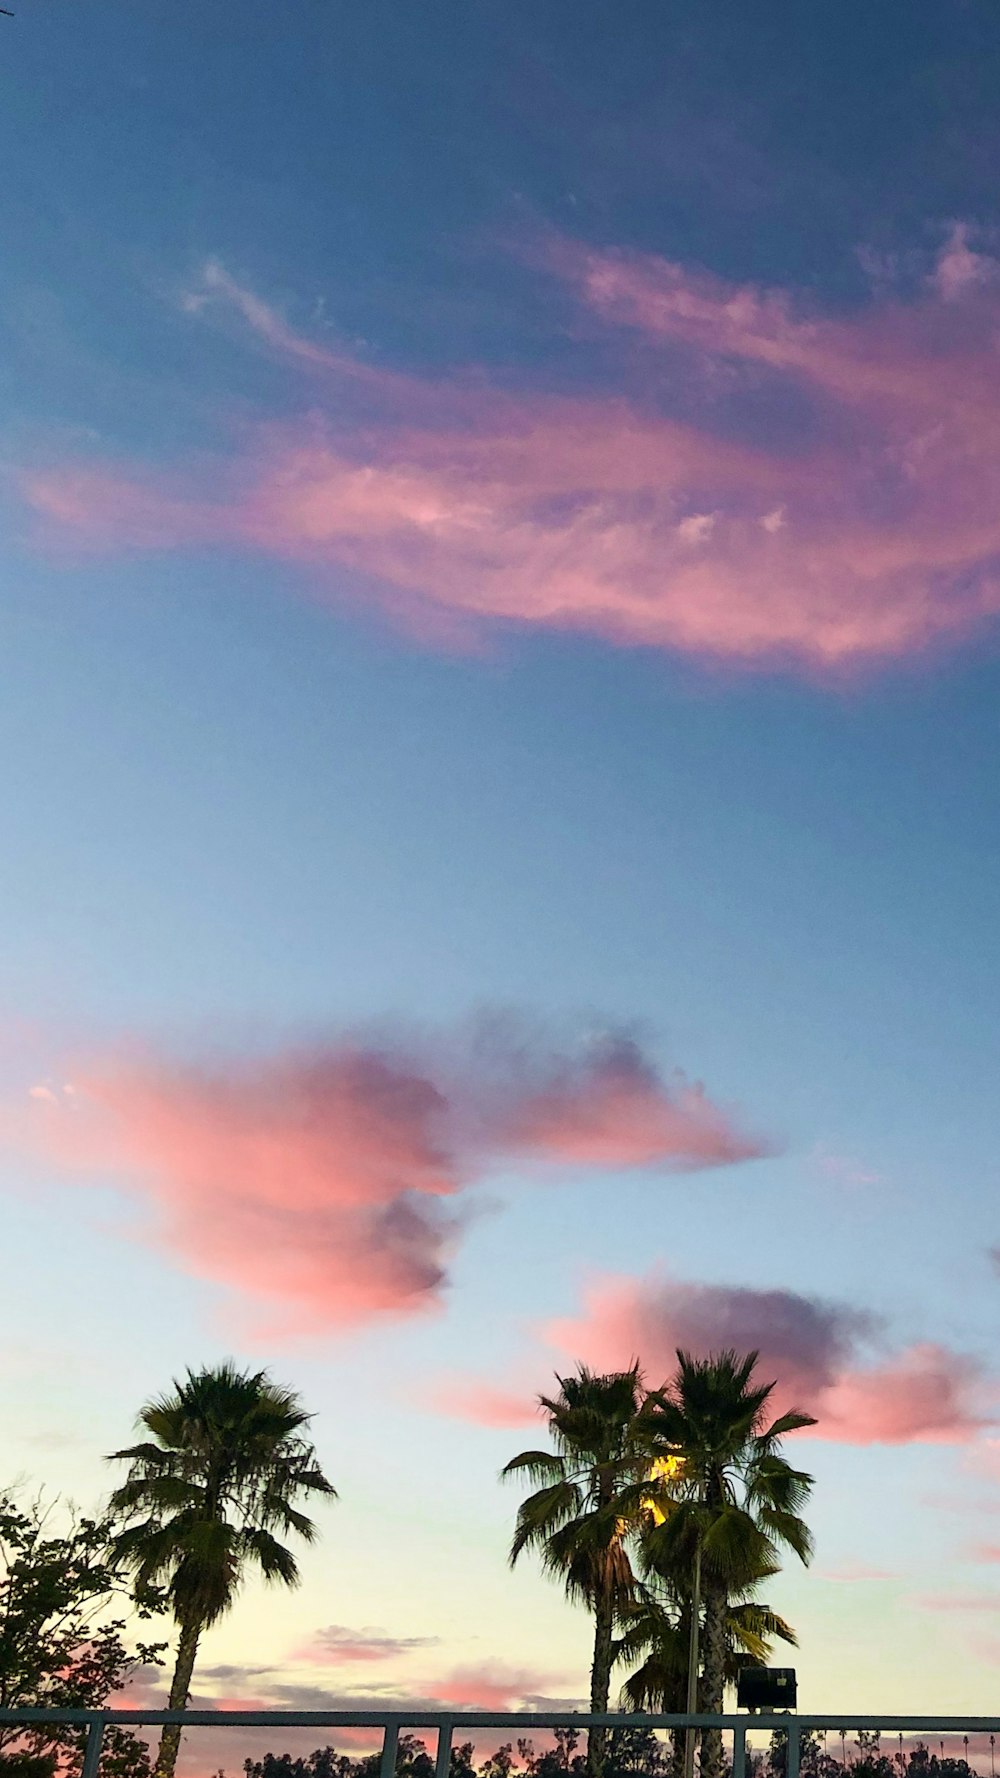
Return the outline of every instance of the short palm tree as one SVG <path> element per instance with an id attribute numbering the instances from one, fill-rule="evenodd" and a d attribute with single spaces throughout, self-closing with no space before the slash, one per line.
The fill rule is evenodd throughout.
<path id="1" fill-rule="evenodd" d="M 668 1596 L 662 1589 L 643 1587 L 621 1618 L 622 1635 L 615 1645 L 615 1662 L 639 1662 L 622 1686 L 621 1703 L 629 1710 L 681 1715 L 687 1708 L 687 1678 L 691 1628 L 691 1600 Z M 743 1665 L 767 1662 L 772 1639 L 797 1642 L 791 1627 L 771 1609 L 752 1598 L 731 1602 L 727 1613 L 725 1675 L 727 1684 L 734 1684 Z M 685 1737 L 680 1730 L 671 1731 L 673 1778 L 679 1778 L 684 1763 Z"/>
<path id="2" fill-rule="evenodd" d="M 781 1549 L 789 1548 L 805 1563 L 811 1556 L 812 1538 L 800 1514 L 812 1486 L 812 1476 L 791 1466 L 779 1452 L 783 1435 L 816 1423 L 807 1413 L 788 1412 L 768 1425 L 765 1411 L 775 1385 L 754 1382 L 758 1353 L 741 1356 L 729 1350 L 699 1360 L 679 1350 L 677 1375 L 656 1396 L 649 1411 L 658 1438 L 683 1459 L 674 1483 L 675 1501 L 662 1522 L 647 1531 L 644 1541 L 646 1562 L 663 1577 L 688 1576 L 686 1589 L 693 1602 L 693 1667 L 697 1669 L 699 1619 L 703 1608 L 701 1707 L 708 1713 L 721 1712 L 726 1678 L 726 1625 L 732 1602 L 745 1596 L 748 1589 L 779 1569 Z M 707 1730 L 702 1739 L 702 1778 L 719 1778 L 722 1756 L 721 1733 Z"/>
<path id="3" fill-rule="evenodd" d="M 267 1581 L 295 1586 L 300 1576 L 294 1554 L 278 1537 L 293 1533 L 310 1542 L 316 1527 L 294 1504 L 304 1496 L 336 1494 L 303 1431 L 309 1420 L 296 1394 L 273 1383 L 266 1372 L 241 1372 L 231 1362 L 188 1374 L 170 1392 L 145 1404 L 138 1420 L 151 1439 L 112 1454 L 131 1465 L 128 1478 L 112 1495 L 109 1509 L 118 1526 L 111 1548 L 112 1561 L 132 1573 L 138 1597 L 149 1587 L 163 1584 L 180 1633 L 168 1706 L 173 1711 L 185 1708 L 201 1634 L 229 1610 L 248 1571 L 255 1570 Z M 180 1742 L 181 1727 L 167 1724 L 162 1732 L 156 1765 L 157 1778 L 172 1778 Z"/>
<path id="4" fill-rule="evenodd" d="M 615 1663 L 641 1661 L 622 1686 L 622 1699 L 628 1709 L 666 1714 L 684 1713 L 691 1601 L 671 1600 L 660 1592 L 642 1586 L 633 1602 L 621 1615 L 621 1635 L 614 1647 Z M 792 1627 L 774 1610 L 752 1597 L 729 1601 L 725 1624 L 725 1684 L 733 1685 L 746 1664 L 767 1664 L 774 1639 L 796 1646 L 798 1640 Z"/>
<path id="5" fill-rule="evenodd" d="M 540 1485 L 520 1506 L 510 1553 L 512 1566 L 527 1547 L 540 1550 L 544 1569 L 561 1580 L 570 1598 L 585 1603 L 595 1616 L 590 1695 L 591 1712 L 608 1711 L 615 1617 L 631 1598 L 635 1582 L 626 1542 L 643 1516 L 649 1489 L 650 1447 L 643 1407 L 645 1395 L 637 1364 L 627 1371 L 599 1375 L 580 1365 L 575 1376 L 560 1377 L 557 1397 L 540 1396 L 555 1451 L 529 1450 L 512 1459 L 502 1472 L 504 1477 L 524 1475 Z M 589 1778 L 601 1778 L 607 1731 L 593 1728 L 588 1739 Z"/>

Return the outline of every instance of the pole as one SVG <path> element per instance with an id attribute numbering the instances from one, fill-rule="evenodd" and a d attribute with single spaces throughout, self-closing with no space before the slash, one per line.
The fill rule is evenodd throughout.
<path id="1" fill-rule="evenodd" d="M 398 1721 L 391 1722 L 387 1721 L 385 1725 L 383 1745 L 380 1764 L 380 1778 L 395 1778 L 398 1745 L 399 1729 Z"/>
<path id="2" fill-rule="evenodd" d="M 699 1662 L 699 1645 L 701 1598 L 701 1542 L 700 1535 L 696 1544 L 693 1574 L 689 1651 L 687 1681 L 686 1712 L 689 1716 L 697 1714 L 697 1686 Z M 693 1778 L 696 1731 L 692 1726 L 688 1726 L 685 1737 L 684 1778 Z"/>
<path id="3" fill-rule="evenodd" d="M 105 1724 L 104 1717 L 102 1713 L 91 1718 L 87 1733 L 84 1758 L 81 1778 L 98 1778 Z"/>
<path id="4" fill-rule="evenodd" d="M 450 1771 L 453 1728 L 449 1720 L 439 1728 L 435 1770 L 435 1778 L 449 1778 Z"/>

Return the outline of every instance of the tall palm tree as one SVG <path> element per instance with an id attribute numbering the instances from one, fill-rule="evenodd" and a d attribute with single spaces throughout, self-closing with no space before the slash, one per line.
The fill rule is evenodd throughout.
<path id="1" fill-rule="evenodd" d="M 111 1454 L 131 1464 L 127 1480 L 111 1495 L 110 1512 L 119 1525 L 111 1546 L 112 1561 L 133 1573 L 137 1594 L 153 1584 L 163 1584 L 180 1633 L 168 1703 L 171 1711 L 185 1708 L 201 1634 L 229 1610 L 248 1571 L 255 1570 L 267 1581 L 296 1586 L 300 1573 L 293 1553 L 275 1534 L 295 1533 L 311 1543 L 316 1525 L 294 1505 L 302 1496 L 336 1495 L 303 1431 L 310 1419 L 296 1394 L 272 1382 L 266 1372 L 241 1372 L 229 1361 L 215 1368 L 187 1372 L 185 1380 L 143 1407 L 137 1421 L 151 1439 Z M 180 1726 L 164 1726 L 156 1763 L 157 1778 L 172 1778 L 180 1742 Z"/>
<path id="2" fill-rule="evenodd" d="M 816 1423 L 810 1415 L 792 1411 L 767 1424 L 766 1410 L 775 1385 L 755 1382 L 756 1351 L 741 1357 L 730 1349 L 701 1360 L 679 1350 L 677 1376 L 656 1395 L 648 1411 L 658 1437 L 684 1459 L 674 1482 L 675 1502 L 663 1520 L 645 1534 L 646 1561 L 663 1575 L 687 1573 L 692 1604 L 692 1667 L 697 1670 L 701 1616 L 702 1708 L 709 1714 L 722 1710 L 726 1663 L 726 1625 L 730 1603 L 779 1568 L 782 1549 L 789 1548 L 806 1564 L 812 1552 L 812 1538 L 800 1514 L 812 1487 L 812 1476 L 793 1468 L 779 1452 L 783 1435 Z M 721 1733 L 708 1730 L 702 1737 L 701 1778 L 719 1778 L 722 1760 Z"/>
<path id="3" fill-rule="evenodd" d="M 590 1695 L 590 1711 L 603 1714 L 608 1710 L 615 1616 L 632 1596 L 634 1579 L 626 1542 L 644 1514 L 649 1493 L 650 1445 L 643 1407 L 645 1396 L 638 1364 L 626 1371 L 599 1375 L 580 1365 L 575 1376 L 560 1377 L 557 1397 L 539 1396 L 555 1451 L 528 1450 L 511 1459 L 502 1472 L 504 1477 L 524 1475 L 540 1485 L 520 1506 L 510 1553 L 512 1566 L 527 1547 L 540 1550 L 544 1569 L 561 1580 L 570 1599 L 585 1603 L 595 1616 Z M 606 1749 L 606 1730 L 595 1727 L 588 1736 L 588 1771 L 591 1778 L 600 1778 Z"/>

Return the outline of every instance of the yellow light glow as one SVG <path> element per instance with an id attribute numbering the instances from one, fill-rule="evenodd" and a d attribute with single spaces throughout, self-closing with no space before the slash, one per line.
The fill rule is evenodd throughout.
<path id="1" fill-rule="evenodd" d="M 655 1459 L 649 1469 L 649 1480 L 669 1483 L 677 1480 L 684 1474 L 685 1462 L 684 1457 L 677 1455 L 665 1455 Z M 648 1498 L 642 1503 L 657 1525 L 665 1522 L 666 1514 L 653 1498 Z"/>

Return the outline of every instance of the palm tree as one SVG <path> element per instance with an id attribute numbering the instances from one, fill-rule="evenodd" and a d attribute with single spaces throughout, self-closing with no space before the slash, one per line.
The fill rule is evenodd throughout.
<path id="1" fill-rule="evenodd" d="M 690 1598 L 671 1597 L 664 1589 L 646 1585 L 638 1590 L 634 1602 L 620 1614 L 622 1633 L 614 1648 L 615 1662 L 634 1662 L 644 1657 L 622 1686 L 622 1702 L 631 1710 L 671 1714 L 684 1713 L 691 1609 Z M 729 1602 L 725 1624 L 725 1685 L 733 1685 L 746 1664 L 765 1664 L 770 1657 L 772 1639 L 797 1645 L 795 1631 L 780 1615 L 756 1599 L 748 1588 L 748 1596 Z"/>
<path id="2" fill-rule="evenodd" d="M 316 1525 L 293 1504 L 304 1495 L 336 1495 L 303 1431 L 310 1419 L 295 1393 L 272 1382 L 266 1372 L 240 1372 L 228 1361 L 219 1367 L 187 1372 L 186 1379 L 143 1407 L 137 1421 L 152 1438 L 112 1454 L 113 1459 L 130 1461 L 129 1478 L 111 1495 L 110 1512 L 119 1525 L 111 1546 L 112 1561 L 133 1573 L 137 1597 L 156 1583 L 163 1584 L 180 1633 L 168 1706 L 173 1711 L 185 1708 L 201 1634 L 229 1610 L 248 1570 L 256 1569 L 266 1581 L 296 1586 L 300 1573 L 293 1553 L 275 1534 L 295 1533 L 311 1543 Z M 156 1778 L 172 1778 L 180 1742 L 180 1725 L 163 1727 L 156 1764 Z"/>
<path id="3" fill-rule="evenodd" d="M 596 1714 L 608 1712 L 615 1616 L 633 1595 L 634 1578 L 626 1544 L 645 1512 L 649 1493 L 650 1443 L 643 1408 L 645 1396 L 638 1364 L 626 1371 L 599 1375 L 580 1365 L 575 1376 L 558 1377 L 559 1394 L 539 1397 L 556 1451 L 528 1450 L 511 1459 L 502 1472 L 503 1477 L 523 1474 L 541 1486 L 520 1504 L 510 1555 L 512 1566 L 527 1547 L 540 1550 L 544 1569 L 561 1580 L 570 1599 L 585 1603 L 594 1614 L 594 1638 L 589 1708 Z M 588 1772 L 591 1778 L 601 1778 L 607 1731 L 595 1727 L 588 1736 Z"/>
<path id="4" fill-rule="evenodd" d="M 813 1540 L 799 1513 L 808 1499 L 813 1477 L 792 1467 L 779 1453 L 782 1436 L 816 1422 L 807 1413 L 789 1412 L 767 1425 L 765 1411 L 775 1385 L 754 1383 L 757 1352 L 741 1357 L 730 1350 L 699 1360 L 679 1350 L 677 1376 L 657 1394 L 648 1411 L 657 1436 L 684 1460 L 674 1480 L 675 1502 L 661 1523 L 646 1531 L 646 1562 L 665 1576 L 686 1574 L 692 1602 L 690 1680 L 698 1666 L 699 1630 L 703 1607 L 701 1708 L 707 1713 L 721 1713 L 726 1676 L 726 1629 L 731 1603 L 779 1568 L 782 1548 L 789 1548 L 806 1564 L 810 1559 Z M 712 1730 L 702 1735 L 702 1778 L 719 1778 L 722 1755 L 721 1732 Z M 693 1737 L 688 1736 L 687 1768 L 693 1760 Z"/>

